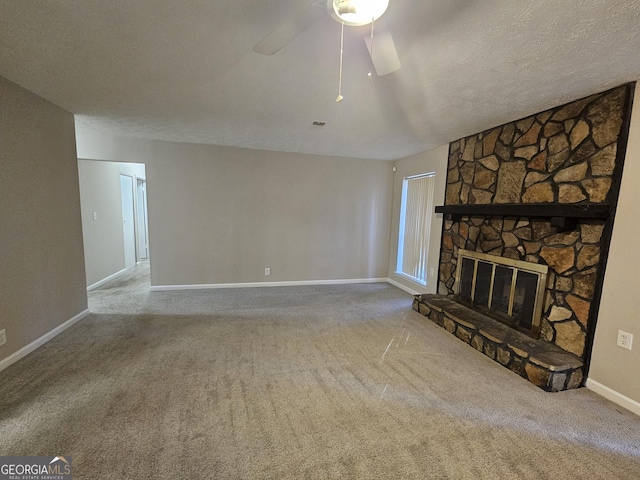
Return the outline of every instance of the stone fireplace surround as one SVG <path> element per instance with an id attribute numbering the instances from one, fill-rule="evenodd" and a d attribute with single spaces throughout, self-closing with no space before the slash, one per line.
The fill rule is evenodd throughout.
<path id="1" fill-rule="evenodd" d="M 626 146 L 634 84 L 629 84 L 567 104 L 450 143 L 445 204 L 435 210 L 444 214 L 440 257 L 438 295 L 417 295 L 412 307 L 493 359 L 544 389 L 554 391 L 580 386 L 586 376 L 612 229 Z M 458 249 L 465 249 L 549 266 L 543 309 L 540 340 L 533 340 L 456 303 L 453 298 Z"/>

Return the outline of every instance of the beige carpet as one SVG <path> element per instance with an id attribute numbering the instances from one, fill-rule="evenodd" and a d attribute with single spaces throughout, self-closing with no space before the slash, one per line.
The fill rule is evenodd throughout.
<path id="1" fill-rule="evenodd" d="M 147 266 L 141 266 L 130 275 L 90 294 L 92 314 L 29 356 L 0 373 L 0 455 L 69 455 L 73 459 L 75 479 L 358 479 L 640 479 L 640 419 L 585 389 L 547 394 L 482 355 L 411 310 L 411 296 L 387 284 L 156 292 L 148 292 Z"/>

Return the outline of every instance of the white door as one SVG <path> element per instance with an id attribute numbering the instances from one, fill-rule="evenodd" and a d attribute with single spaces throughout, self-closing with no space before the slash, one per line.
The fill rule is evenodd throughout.
<path id="1" fill-rule="evenodd" d="M 133 178 L 125 175 L 120 175 L 121 187 L 122 208 L 123 228 L 124 246 L 125 268 L 128 269 L 136 265 L 135 224 L 133 192 Z"/>
<path id="2" fill-rule="evenodd" d="M 147 259 L 148 257 L 148 246 L 147 223 L 146 194 L 146 180 L 137 177 L 137 193 L 136 197 L 138 233 L 138 253 L 139 257 L 138 260 Z"/>

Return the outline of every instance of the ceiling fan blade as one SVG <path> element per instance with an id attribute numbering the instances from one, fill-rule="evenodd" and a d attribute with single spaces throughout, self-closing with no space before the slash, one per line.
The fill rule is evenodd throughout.
<path id="1" fill-rule="evenodd" d="M 378 76 L 383 76 L 399 70 L 401 66 L 393 38 L 385 22 L 379 20 L 374 23 L 373 50 L 372 49 L 370 33 L 364 35 L 364 39 L 371 56 L 372 62 Z"/>
<path id="2" fill-rule="evenodd" d="M 324 2 L 319 2 L 315 1 L 310 7 L 305 10 L 297 12 L 294 16 L 287 20 L 252 48 L 257 53 L 267 55 L 273 55 L 303 32 L 317 22 L 327 14 L 327 10 Z"/>

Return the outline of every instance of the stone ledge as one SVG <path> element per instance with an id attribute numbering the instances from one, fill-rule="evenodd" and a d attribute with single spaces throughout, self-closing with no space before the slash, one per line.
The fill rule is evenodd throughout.
<path id="1" fill-rule="evenodd" d="M 534 339 L 456 302 L 452 298 L 434 294 L 415 295 L 412 308 L 489 357 L 546 391 L 561 391 L 581 386 L 583 378 L 583 362 L 576 356 L 548 342 Z"/>

